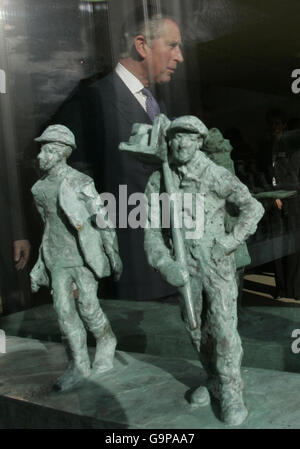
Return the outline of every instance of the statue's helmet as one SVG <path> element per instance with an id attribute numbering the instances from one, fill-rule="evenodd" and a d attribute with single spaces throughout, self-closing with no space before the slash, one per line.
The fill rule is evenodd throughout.
<path id="1" fill-rule="evenodd" d="M 208 130 L 207 128 L 201 120 L 194 116 L 186 115 L 188 116 L 183 116 L 175 119 L 171 123 L 167 130 L 167 138 L 171 137 L 175 133 L 181 130 L 185 130 L 191 133 L 195 133 L 201 135 L 204 139 L 208 134 Z"/>
<path id="2" fill-rule="evenodd" d="M 40 137 L 33 139 L 36 141 L 42 143 L 58 142 L 66 145 L 71 147 L 75 149 L 76 148 L 75 137 L 74 135 L 66 126 L 57 124 L 55 125 L 51 125 L 47 127 L 41 135 Z"/>

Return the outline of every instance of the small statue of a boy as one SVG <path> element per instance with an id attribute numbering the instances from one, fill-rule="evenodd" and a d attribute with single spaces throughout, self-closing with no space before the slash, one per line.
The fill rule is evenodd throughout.
<path id="1" fill-rule="evenodd" d="M 100 196 L 95 189 L 93 181 L 90 177 L 70 167 L 66 162 L 72 151 L 76 147 L 73 133 L 64 125 L 53 125 L 48 127 L 36 141 L 42 144 L 38 158 L 40 167 L 44 174 L 42 178 L 34 184 L 32 191 L 36 205 L 44 221 L 44 231 L 37 261 L 30 274 L 32 289 L 35 293 L 42 286 L 50 286 L 53 291 L 53 302 L 62 334 L 66 336 L 71 356 L 71 360 L 68 369 L 57 381 L 53 388 L 60 390 L 70 389 L 92 373 L 102 373 L 112 368 L 116 344 L 116 339 L 106 316 L 101 309 L 97 295 L 98 279 L 108 276 L 113 272 L 116 279 L 120 277 L 122 270 L 122 264 L 118 251 L 118 244 L 115 230 L 108 226 L 101 229 L 95 225 L 100 215 L 105 222 L 107 215 Z M 96 350 L 92 370 L 87 347 L 87 336 L 85 325 L 96 339 Z M 78 299 L 74 298 L 74 285 L 78 293 Z"/>

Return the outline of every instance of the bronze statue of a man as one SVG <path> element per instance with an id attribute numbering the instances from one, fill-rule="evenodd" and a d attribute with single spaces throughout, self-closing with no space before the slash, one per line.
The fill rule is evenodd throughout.
<path id="1" fill-rule="evenodd" d="M 172 121 L 166 131 L 166 139 L 168 146 L 168 158 L 170 169 L 170 179 L 175 189 L 182 194 L 190 193 L 196 201 L 196 195 L 201 195 L 203 208 L 203 229 L 190 238 L 191 229 L 186 229 L 183 220 L 182 234 L 184 242 L 186 261 L 185 265 L 174 259 L 174 246 L 169 229 L 152 226 L 152 222 L 161 223 L 162 207 L 151 208 L 152 203 L 151 195 L 166 192 L 165 172 L 158 170 L 153 173 L 148 182 L 146 193 L 150 207 L 148 225 L 145 230 L 145 248 L 150 265 L 160 273 L 171 284 L 182 289 L 185 284 L 190 283 L 192 302 L 195 312 L 197 326 L 192 331 L 186 318 L 187 327 L 193 343 L 208 374 L 208 389 L 204 386 L 199 387 L 192 395 L 192 403 L 204 406 L 210 403 L 209 391 L 220 400 L 222 420 L 230 425 L 240 425 L 244 420 L 248 413 L 243 400 L 243 384 L 240 370 L 242 355 L 241 341 L 237 329 L 237 294 L 236 271 L 234 252 L 256 229 L 257 224 L 264 212 L 262 205 L 252 197 L 247 188 L 232 173 L 211 161 L 201 150 L 208 131 L 204 124 L 197 118 L 192 116 L 185 116 Z M 234 204 L 240 213 L 230 233 L 226 232 L 224 224 L 225 220 L 225 207 L 228 202 Z M 191 218 L 195 220 L 195 208 L 190 208 Z"/>
<path id="2" fill-rule="evenodd" d="M 39 164 L 44 176 L 33 186 L 32 191 L 36 205 L 44 222 L 44 231 L 38 259 L 31 273 L 32 290 L 37 291 L 41 285 L 51 286 L 53 293 L 53 301 L 61 331 L 66 337 L 71 354 L 71 362 L 66 372 L 60 377 L 55 385 L 56 389 L 65 390 L 74 386 L 91 373 L 91 366 L 87 348 L 87 336 L 85 326 L 92 332 L 96 340 L 96 351 L 92 369 L 92 373 L 100 373 L 112 368 L 116 344 L 116 340 L 108 320 L 100 307 L 97 295 L 98 279 L 114 273 L 116 279 L 121 275 L 122 265 L 118 252 L 118 245 L 115 231 L 110 226 L 100 230 L 96 225 L 96 216 L 98 224 L 99 213 L 105 221 L 105 211 L 100 197 L 95 189 L 92 179 L 67 165 L 66 160 L 76 146 L 73 133 L 64 125 L 51 125 L 36 140 L 42 144 L 41 150 L 38 156 Z M 78 299 L 74 298 L 74 288 L 78 289 Z"/>

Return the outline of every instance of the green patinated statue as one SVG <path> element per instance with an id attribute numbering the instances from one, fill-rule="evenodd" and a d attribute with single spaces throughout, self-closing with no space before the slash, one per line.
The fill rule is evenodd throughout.
<path id="1" fill-rule="evenodd" d="M 204 143 L 202 151 L 215 163 L 225 168 L 235 175 L 235 170 L 233 162 L 230 155 L 233 148 L 232 147 L 229 140 L 224 138 L 219 129 L 215 128 L 211 128 L 209 131 Z M 247 247 L 246 243 L 242 243 L 234 252 L 237 271 L 237 280 L 239 283 L 240 278 L 243 274 L 245 266 L 251 263 L 251 259 Z M 230 233 L 235 225 L 238 215 L 238 211 L 235 206 L 229 203 L 230 204 L 226 204 L 225 225 L 225 229 L 226 233 Z"/>
<path id="2" fill-rule="evenodd" d="M 198 118 L 191 116 L 185 116 L 168 123 L 166 117 L 160 115 L 155 118 L 152 130 L 147 130 L 148 139 L 136 125 L 131 139 L 127 144 L 122 143 L 119 148 L 151 163 L 161 161 L 161 169 L 154 171 L 149 180 L 145 192 L 150 206 L 148 223 L 145 229 L 145 249 L 150 265 L 156 270 L 170 283 L 179 288 L 187 330 L 205 368 L 208 375 L 207 387 L 202 385 L 194 391 L 191 397 L 191 403 L 195 406 L 207 406 L 210 402 L 210 393 L 220 400 L 222 420 L 230 425 L 240 425 L 244 420 L 248 413 L 243 400 L 243 385 L 241 374 L 242 345 L 237 329 L 237 298 L 236 267 L 234 253 L 255 230 L 264 210 L 260 203 L 252 197 L 247 188 L 229 171 L 211 161 L 201 150 L 208 135 L 208 130 Z M 191 194 L 202 201 L 203 224 L 202 229 L 191 236 L 191 228 L 185 226 L 185 220 L 179 234 L 170 229 L 161 226 L 163 210 L 161 204 L 153 210 L 152 194 L 174 193 Z M 238 215 L 234 224 L 229 232 L 225 227 L 226 204 L 236 208 Z M 193 207 L 188 212 L 195 220 L 196 198 Z M 181 212 L 175 205 L 173 209 L 174 214 Z M 199 217 L 193 222 L 196 230 L 197 224 Z"/>
<path id="3" fill-rule="evenodd" d="M 40 286 L 50 286 L 53 291 L 53 300 L 61 331 L 67 340 L 71 359 L 68 369 L 58 380 L 54 387 L 59 390 L 66 390 L 72 388 L 87 376 L 104 372 L 112 368 L 116 343 L 116 339 L 107 318 L 100 307 L 97 295 L 98 279 L 108 276 L 113 272 L 117 280 L 122 273 L 122 264 L 119 256 L 117 239 L 114 229 L 108 227 L 100 230 L 95 224 L 103 214 L 103 221 L 106 216 L 102 201 L 96 190 L 92 179 L 67 165 L 66 160 L 76 146 L 74 136 L 70 130 L 61 124 L 48 127 L 36 141 L 42 144 L 41 150 L 38 156 L 39 164 L 44 176 L 33 186 L 32 191 L 36 205 L 44 222 L 44 231 L 38 259 L 30 274 L 33 292 L 37 292 Z M 96 351 L 92 371 L 87 346 L 87 336 L 85 326 L 93 333 L 96 340 Z M 78 297 L 75 301 L 75 290 L 77 290 Z"/>

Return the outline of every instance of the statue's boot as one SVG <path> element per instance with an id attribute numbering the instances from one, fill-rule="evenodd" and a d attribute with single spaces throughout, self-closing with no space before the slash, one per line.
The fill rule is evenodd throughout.
<path id="1" fill-rule="evenodd" d="M 94 298 L 94 301 L 83 300 L 79 304 L 81 316 L 82 316 L 89 330 L 94 336 L 96 340 L 96 349 L 94 361 L 92 367 L 92 374 L 98 374 L 103 373 L 113 368 L 113 362 L 117 341 L 106 316 L 99 305 L 98 299 L 95 294 L 92 298 Z"/>
<path id="2" fill-rule="evenodd" d="M 248 411 L 243 401 L 242 392 L 238 392 L 232 389 L 231 391 L 221 395 L 220 403 L 221 407 L 221 419 L 227 424 L 231 426 L 237 426 L 242 424 L 248 415 Z"/>
<path id="3" fill-rule="evenodd" d="M 237 426 L 243 423 L 248 415 L 248 411 L 245 405 L 243 400 L 242 387 L 241 388 L 242 382 L 237 378 L 234 383 L 230 382 L 225 384 L 220 382 L 217 376 L 210 376 L 208 380 L 208 388 L 211 394 L 220 402 L 221 412 L 221 420 L 227 424 L 231 426 Z"/>
<path id="4" fill-rule="evenodd" d="M 210 397 L 208 389 L 204 386 L 200 386 L 192 393 L 190 401 L 192 406 L 195 407 L 201 407 L 208 406 L 210 403 Z"/>
<path id="5" fill-rule="evenodd" d="M 89 355 L 87 350 L 86 333 L 82 325 L 74 331 L 68 332 L 66 340 L 67 342 L 67 351 L 71 360 L 71 361 L 66 371 L 57 381 L 54 386 L 55 390 L 65 391 L 75 387 L 83 380 L 90 375 L 91 371 Z"/>
<path id="6" fill-rule="evenodd" d="M 106 321 L 105 325 L 101 328 L 101 332 L 97 333 L 99 335 L 94 334 L 96 338 L 96 351 L 94 361 L 92 367 L 92 374 L 98 374 L 103 373 L 113 368 L 113 364 L 115 352 L 117 341 L 115 336 L 108 321 Z"/>
<path id="7" fill-rule="evenodd" d="M 73 361 L 72 361 L 63 375 L 59 377 L 53 387 L 56 391 L 66 391 L 76 387 L 86 378 L 90 375 L 91 371 L 90 367 L 90 363 L 79 366 Z"/>

